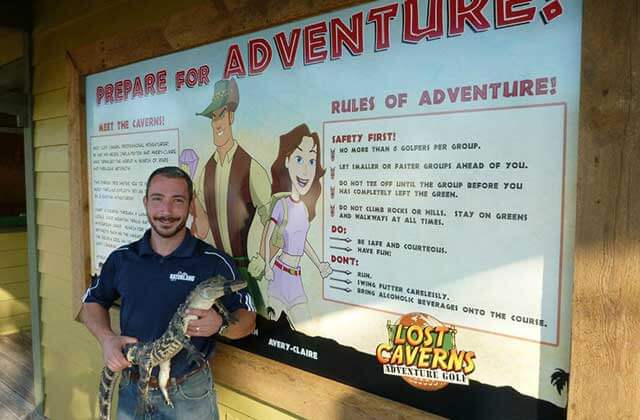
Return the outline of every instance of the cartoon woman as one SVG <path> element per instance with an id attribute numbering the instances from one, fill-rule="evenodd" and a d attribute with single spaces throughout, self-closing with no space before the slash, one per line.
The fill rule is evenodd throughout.
<path id="1" fill-rule="evenodd" d="M 271 306 L 275 308 L 275 314 L 279 314 L 281 310 L 285 312 L 292 323 L 309 318 L 308 308 L 304 305 L 307 301 L 301 277 L 300 260 L 304 253 L 309 257 L 324 279 L 333 271 L 327 262 L 321 262 L 307 239 L 310 223 L 316 216 L 315 207 L 321 192 L 320 179 L 325 172 L 320 163 L 320 141 L 317 133 L 311 133 L 306 124 L 301 124 L 289 132 L 281 136 L 278 155 L 271 168 L 272 178 L 272 205 L 271 217 L 265 226 L 265 235 L 263 239 L 264 259 L 268 264 L 265 271 L 265 277 L 269 282 L 267 291 Z"/>

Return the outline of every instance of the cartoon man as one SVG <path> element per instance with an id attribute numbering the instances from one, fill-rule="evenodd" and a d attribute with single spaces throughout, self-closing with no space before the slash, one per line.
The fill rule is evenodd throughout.
<path id="1" fill-rule="evenodd" d="M 234 79 L 215 82 L 212 102 L 201 112 L 195 115 L 211 118 L 212 137 L 216 150 L 207 162 L 197 178 L 195 186 L 195 208 L 193 216 L 192 231 L 194 235 L 231 255 L 248 283 L 248 289 L 254 300 L 258 311 L 264 313 L 264 301 L 256 280 L 247 271 L 248 262 L 247 245 L 249 230 L 257 208 L 270 201 L 271 187 L 266 170 L 241 147 L 233 136 L 232 129 L 235 113 L 239 103 L 239 93 Z"/>

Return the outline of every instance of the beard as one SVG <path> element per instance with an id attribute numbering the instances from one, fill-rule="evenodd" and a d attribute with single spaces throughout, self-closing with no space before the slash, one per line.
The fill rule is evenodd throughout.
<path id="1" fill-rule="evenodd" d="M 147 214 L 148 220 L 153 230 L 160 236 L 164 238 L 171 238 L 175 236 L 184 229 L 186 225 L 188 217 L 184 217 L 182 220 L 179 218 L 161 217 L 163 218 L 152 218 Z M 172 228 L 166 228 L 162 226 L 162 221 L 174 222 L 179 221 L 179 223 Z"/>

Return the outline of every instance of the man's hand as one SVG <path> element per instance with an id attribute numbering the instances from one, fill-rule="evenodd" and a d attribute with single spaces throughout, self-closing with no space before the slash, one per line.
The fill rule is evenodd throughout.
<path id="1" fill-rule="evenodd" d="M 122 352 L 122 349 L 125 344 L 132 344 L 137 342 L 137 338 L 125 336 L 112 335 L 105 337 L 102 341 L 102 346 L 103 358 L 106 366 L 113 371 L 116 372 L 120 371 L 131 366 L 131 363 L 127 360 Z"/>
<path id="2" fill-rule="evenodd" d="M 197 316 L 197 319 L 191 320 L 188 325 L 186 335 L 193 337 L 208 337 L 213 335 L 219 331 L 223 323 L 223 320 L 216 310 L 212 308 L 208 310 L 192 309 L 187 309 L 186 313 L 189 315 Z"/>

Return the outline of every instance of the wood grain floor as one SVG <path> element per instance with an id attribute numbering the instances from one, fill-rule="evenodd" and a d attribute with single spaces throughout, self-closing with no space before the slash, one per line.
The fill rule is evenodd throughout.
<path id="1" fill-rule="evenodd" d="M 4 336 L 0 336 L 0 419 L 7 420 L 25 419 L 34 420 L 45 419 L 35 413 L 33 389 L 32 346 L 30 332 Z"/>

